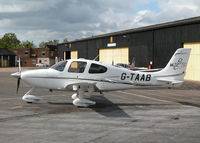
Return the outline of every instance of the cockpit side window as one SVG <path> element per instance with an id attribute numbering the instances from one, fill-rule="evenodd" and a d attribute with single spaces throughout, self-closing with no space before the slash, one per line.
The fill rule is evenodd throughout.
<path id="1" fill-rule="evenodd" d="M 96 64 L 92 63 L 89 70 L 89 73 L 94 74 L 105 73 L 107 70 L 107 68 L 101 65 Z"/>
<path id="2" fill-rule="evenodd" d="M 86 62 L 77 61 L 73 61 L 75 62 L 72 62 L 68 70 L 68 72 L 79 73 L 83 73 L 87 64 Z"/>
<path id="3" fill-rule="evenodd" d="M 51 69 L 54 69 L 58 71 L 64 71 L 65 67 L 67 63 L 67 61 L 62 61 L 52 66 Z"/>

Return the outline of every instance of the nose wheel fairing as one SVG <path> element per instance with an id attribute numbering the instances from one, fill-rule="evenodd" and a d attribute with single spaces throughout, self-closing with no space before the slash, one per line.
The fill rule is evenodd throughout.
<path id="1" fill-rule="evenodd" d="M 22 100 L 28 103 L 33 103 L 37 102 L 42 98 L 37 97 L 33 95 L 31 95 L 31 93 L 34 89 L 35 88 L 31 88 L 22 98 Z"/>
<path id="2" fill-rule="evenodd" d="M 39 102 L 40 98 L 37 97 L 33 95 L 24 95 L 22 98 L 22 100 L 28 103 L 32 103 Z"/>

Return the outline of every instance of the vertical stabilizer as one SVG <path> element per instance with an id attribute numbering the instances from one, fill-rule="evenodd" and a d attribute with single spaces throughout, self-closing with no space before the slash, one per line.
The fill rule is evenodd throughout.
<path id="1" fill-rule="evenodd" d="M 175 80 L 183 81 L 184 76 L 186 71 L 186 69 L 188 62 L 190 54 L 191 49 L 189 48 L 180 48 L 176 50 L 176 51 L 164 69 L 159 72 L 162 76 L 167 78 L 167 77 L 172 79 Z"/>

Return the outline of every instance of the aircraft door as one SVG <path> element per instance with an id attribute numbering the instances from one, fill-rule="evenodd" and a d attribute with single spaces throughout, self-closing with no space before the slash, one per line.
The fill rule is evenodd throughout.
<path id="1" fill-rule="evenodd" d="M 87 63 L 88 62 L 80 61 L 73 61 L 70 65 L 70 66 L 68 70 L 69 73 L 73 73 L 73 75 L 77 75 L 76 76 L 82 73 L 84 73 Z"/>

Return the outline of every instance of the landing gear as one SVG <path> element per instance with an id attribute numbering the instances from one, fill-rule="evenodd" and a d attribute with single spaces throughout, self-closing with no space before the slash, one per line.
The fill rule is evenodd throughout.
<path id="1" fill-rule="evenodd" d="M 92 100 L 81 98 L 75 98 L 77 99 L 73 100 L 73 104 L 76 106 L 81 107 L 87 107 L 93 105 L 97 104 L 96 103 L 95 101 L 90 101 Z"/>
<path id="2" fill-rule="evenodd" d="M 77 94 L 78 93 L 75 93 L 70 97 L 74 100 L 78 97 Z"/>
<path id="3" fill-rule="evenodd" d="M 35 88 L 31 88 L 22 98 L 22 100 L 28 103 L 34 103 L 39 101 L 40 99 L 40 98 L 33 95 L 30 95 L 30 94 L 34 89 Z"/>
<path id="4" fill-rule="evenodd" d="M 77 93 L 75 93 L 72 95 L 73 103 L 75 106 L 82 107 L 88 107 L 89 106 L 97 104 L 95 103 L 97 102 L 87 99 L 86 98 L 84 94 L 86 93 L 82 90 L 81 89 L 80 87 L 77 91 Z"/>

